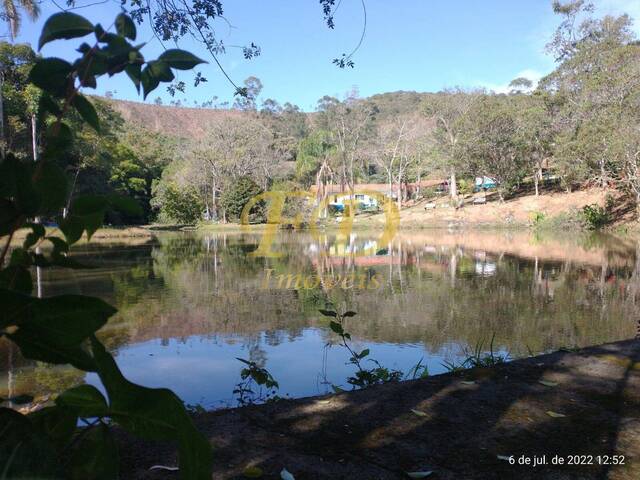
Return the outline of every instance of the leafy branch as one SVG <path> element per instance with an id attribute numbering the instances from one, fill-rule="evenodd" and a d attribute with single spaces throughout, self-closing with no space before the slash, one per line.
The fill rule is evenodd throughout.
<path id="1" fill-rule="evenodd" d="M 76 50 L 82 55 L 72 63 L 58 58 L 39 58 L 29 73 L 29 82 L 41 91 L 38 112 L 46 126 L 41 154 L 36 162 L 24 162 L 9 151 L 0 161 L 0 236 L 6 237 L 0 256 L 0 334 L 17 345 L 24 358 L 54 364 L 69 364 L 86 372 L 96 372 L 106 392 L 106 396 L 93 386 L 81 385 L 62 392 L 52 404 L 27 415 L 8 408 L 0 408 L 0 464 L 4 465 L 3 478 L 50 477 L 76 479 L 118 477 L 118 451 L 110 427 L 116 424 L 143 439 L 173 441 L 178 445 L 180 477 L 184 479 L 210 479 L 212 456 L 209 441 L 197 431 L 179 398 L 170 390 L 148 388 L 132 383 L 124 377 L 96 334 L 117 310 L 98 298 L 75 295 L 63 295 L 46 298 L 32 297 L 31 267 L 87 268 L 69 257 L 69 250 L 85 233 L 88 239 L 102 226 L 107 210 L 136 214 L 140 207 L 127 197 L 88 195 L 75 198 L 67 215 L 59 215 L 68 197 L 68 183 L 65 173 L 58 165 L 73 143 L 74 132 L 65 120 L 72 109 L 93 129 L 100 131 L 99 117 L 91 101 L 80 92 L 84 88 L 96 88 L 98 78 L 126 73 L 138 91 L 142 90 L 145 97 L 161 83 L 173 81 L 173 70 L 188 70 L 204 62 L 189 52 L 177 49 L 167 50 L 154 60 L 146 61 L 141 51 L 144 44 L 133 45 L 137 29 L 131 18 L 123 13 L 117 16 L 112 26 L 107 30 L 70 11 L 53 15 L 45 22 L 39 42 L 39 48 L 50 42 L 96 35 L 94 44 L 82 43 Z M 64 238 L 53 236 L 36 220 L 55 217 Z M 25 227 L 30 230 L 20 247 L 12 246 L 15 231 Z M 53 248 L 45 255 L 36 248 L 45 241 Z M 78 432 L 78 421 L 88 425 Z"/>

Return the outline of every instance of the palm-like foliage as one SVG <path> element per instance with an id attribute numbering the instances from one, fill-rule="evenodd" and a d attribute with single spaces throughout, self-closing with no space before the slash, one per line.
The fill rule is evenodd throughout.
<path id="1" fill-rule="evenodd" d="M 14 39 L 20 28 L 22 16 L 20 10 L 23 10 L 33 21 L 39 16 L 40 10 L 37 0 L 2 0 L 2 3 L 0 15 L 9 25 L 11 38 Z"/>

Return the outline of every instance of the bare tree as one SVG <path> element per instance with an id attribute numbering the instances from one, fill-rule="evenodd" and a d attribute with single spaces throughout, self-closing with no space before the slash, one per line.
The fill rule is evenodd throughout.
<path id="1" fill-rule="evenodd" d="M 438 146 L 438 153 L 441 158 L 441 166 L 448 174 L 450 178 L 450 195 L 453 200 L 457 200 L 457 172 L 460 168 L 460 160 L 456 155 L 458 142 L 463 129 L 463 122 L 474 104 L 483 92 L 478 90 L 466 91 L 460 88 L 454 88 L 429 97 L 424 102 L 422 108 L 425 115 L 436 119 L 437 127 L 434 133 L 434 138 Z"/>

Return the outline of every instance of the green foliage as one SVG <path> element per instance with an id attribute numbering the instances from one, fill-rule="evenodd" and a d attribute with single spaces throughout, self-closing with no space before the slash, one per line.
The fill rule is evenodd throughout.
<path id="1" fill-rule="evenodd" d="M 296 176 L 300 182 L 307 186 L 311 185 L 316 182 L 316 174 L 322 163 L 325 159 L 335 154 L 335 147 L 332 142 L 328 132 L 321 130 L 317 130 L 300 142 L 298 146 L 298 150 L 296 158 Z"/>
<path id="2" fill-rule="evenodd" d="M 204 208 L 200 197 L 195 189 L 188 187 L 182 188 L 173 183 L 160 185 L 155 193 L 154 203 L 160 210 L 160 218 L 164 221 L 185 224 L 195 224 L 201 219 Z"/>
<path id="3" fill-rule="evenodd" d="M 335 319 L 329 322 L 330 329 L 340 337 L 341 341 L 340 345 L 346 349 L 351 356 L 348 363 L 352 365 L 356 368 L 355 374 L 347 378 L 347 382 L 354 388 L 364 388 L 378 384 L 399 381 L 403 379 L 403 372 L 396 370 L 391 370 L 381 365 L 377 360 L 368 358 L 370 354 L 370 349 L 364 349 L 359 352 L 354 351 L 350 344 L 351 338 L 351 334 L 344 330 L 344 325 L 345 319 L 356 316 L 356 312 L 352 311 L 347 311 L 341 314 L 336 311 L 322 309 L 318 311 L 324 316 Z M 366 368 L 363 364 L 365 359 L 369 360 L 375 366 L 371 368 Z M 419 366 L 414 367 L 414 375 L 420 370 Z M 340 391 L 340 387 L 334 386 L 334 390 Z"/>
<path id="4" fill-rule="evenodd" d="M 584 206 L 582 210 L 582 214 L 588 227 L 593 230 L 597 230 L 602 228 L 607 225 L 610 221 L 610 217 L 606 207 L 602 207 L 596 204 L 592 204 Z"/>
<path id="5" fill-rule="evenodd" d="M 84 43 L 78 50 L 82 56 L 72 64 L 59 59 L 45 58 L 36 60 L 28 75 L 29 81 L 42 90 L 38 113 L 40 123 L 48 124 L 39 161 L 25 160 L 9 152 L 0 161 L 0 234 L 6 237 L 0 253 L 0 334 L 17 345 L 25 358 L 53 364 L 69 364 L 85 372 L 96 372 L 106 390 L 106 397 L 94 387 L 83 385 L 62 392 L 53 404 L 26 416 L 5 408 L 0 409 L 1 424 L 0 457 L 4 478 L 42 478 L 97 479 L 118 478 L 118 451 L 110 427 L 115 424 L 145 439 L 174 441 L 178 444 L 181 479 L 209 479 L 211 475 L 211 449 L 207 440 L 197 432 L 181 401 L 169 390 L 142 387 L 126 380 L 96 335 L 116 310 L 102 300 L 88 296 L 64 295 L 40 299 L 31 296 L 32 286 L 30 267 L 83 268 L 68 256 L 69 248 L 86 232 L 88 239 L 102 224 L 108 211 L 117 210 L 129 215 L 140 215 L 140 209 L 132 199 L 116 195 L 80 195 L 75 197 L 66 216 L 59 215 L 70 193 L 67 178 L 61 165 L 72 151 L 74 138 L 81 132 L 74 126 L 86 122 L 96 131 L 100 130 L 99 109 L 78 91 L 83 87 L 95 87 L 99 77 L 147 65 L 138 48 L 129 44 L 125 38 L 136 38 L 131 18 L 118 17 L 117 34 L 109 33 L 76 14 L 59 13 L 46 20 L 39 46 L 54 40 L 76 38 L 95 32 L 98 43 L 93 49 Z M 125 157 L 114 170 L 111 180 L 122 194 L 139 193 L 146 187 L 140 181 L 142 173 L 127 151 L 118 155 Z M 174 51 L 167 60 L 169 67 L 183 69 L 200 62 L 187 52 Z M 65 238 L 47 236 L 44 227 L 31 219 L 55 215 Z M 9 249 L 14 234 L 21 227 L 31 228 L 22 246 Z M 1 46 L 0 53 L 4 62 L 26 52 Z M 45 241 L 54 248 L 46 256 L 36 248 Z M 73 111 L 70 125 L 62 114 L 70 107 Z M 15 67 L 16 85 L 26 77 Z M 78 431 L 79 419 L 88 425 Z"/>
<path id="6" fill-rule="evenodd" d="M 450 372 L 458 372 L 466 369 L 491 367 L 507 362 L 510 355 L 502 355 L 494 352 L 494 348 L 495 332 L 491 339 L 488 353 L 484 352 L 484 341 L 479 341 L 473 349 L 465 348 L 463 354 L 464 352 L 465 357 L 463 361 L 459 363 L 449 361 L 444 363 L 445 368 Z"/>
<path id="7" fill-rule="evenodd" d="M 256 362 L 240 358 L 236 359 L 246 365 L 241 371 L 241 381 L 236 386 L 233 391 L 234 395 L 237 395 L 237 401 L 242 406 L 259 402 L 274 401 L 278 400 L 277 391 L 280 388 L 278 383 L 267 369 L 259 366 Z"/>
<path id="8" fill-rule="evenodd" d="M 231 220 L 238 220 L 246 204 L 254 197 L 262 193 L 262 189 L 249 177 L 243 176 L 234 182 L 229 189 L 225 191 L 221 198 L 221 206 L 226 211 L 227 217 Z M 265 219 L 258 211 L 259 221 Z M 257 205 L 256 209 L 260 208 Z"/>

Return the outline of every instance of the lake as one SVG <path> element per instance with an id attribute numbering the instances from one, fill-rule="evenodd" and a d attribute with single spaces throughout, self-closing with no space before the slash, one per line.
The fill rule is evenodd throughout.
<path id="1" fill-rule="evenodd" d="M 380 245 L 377 232 L 355 232 L 347 236 L 329 233 L 279 232 L 272 248 L 280 255 L 271 259 L 249 256 L 261 240 L 258 233 L 161 233 L 154 239 L 131 239 L 125 242 L 84 244 L 73 249 L 73 257 L 97 267 L 89 270 L 44 270 L 40 276 L 40 293 L 45 296 L 69 293 L 99 296 L 120 310 L 99 333 L 129 379 L 147 386 L 170 387 L 188 404 L 214 408 L 237 405 L 238 395 L 233 393 L 246 359 L 268 369 L 279 384 L 278 396 L 299 397 L 333 392 L 334 386 L 350 389 L 346 380 L 355 370 L 319 308 L 357 311 L 345 324 L 356 350 L 370 349 L 370 357 L 385 367 L 406 373 L 420 361 L 433 374 L 445 372 L 449 363 L 459 363 L 475 349 L 515 358 L 566 348 L 573 348 L 634 337 L 640 312 L 640 257 L 636 242 L 605 235 L 574 233 L 550 235 L 527 232 L 512 232 L 427 230 L 401 233 L 388 244 Z M 22 359 L 17 349 L 0 340 L 0 397 L 25 393 L 45 395 L 84 381 L 97 384 L 96 376 L 65 367 L 53 367 Z"/>

